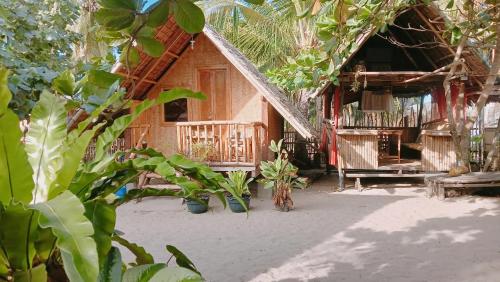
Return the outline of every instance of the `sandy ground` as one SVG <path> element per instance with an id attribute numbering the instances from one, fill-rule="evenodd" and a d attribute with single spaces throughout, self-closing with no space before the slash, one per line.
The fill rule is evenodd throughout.
<path id="1" fill-rule="evenodd" d="M 500 281 L 500 198 L 485 198 L 469 196 L 441 201 L 425 198 L 423 188 L 410 184 L 400 188 L 371 183 L 379 188 L 362 191 L 348 190 L 339 193 L 332 191 L 334 178 L 322 177 L 311 189 L 294 192 L 296 209 L 288 213 L 274 211 L 270 199 L 252 198 L 252 210 L 248 218 L 243 214 L 233 214 L 229 209 L 223 210 L 221 204 L 211 199 L 212 210 L 203 215 L 191 215 L 178 199 L 159 198 L 125 205 L 118 209 L 118 229 L 124 232 L 126 238 L 141 244 L 156 257 L 157 262 L 166 261 L 169 257 L 165 249 L 166 244 L 175 245 L 192 259 L 207 280 L 220 282 L 231 281 L 446 281 Z M 125 260 L 132 260 L 132 255 L 123 252 Z"/>

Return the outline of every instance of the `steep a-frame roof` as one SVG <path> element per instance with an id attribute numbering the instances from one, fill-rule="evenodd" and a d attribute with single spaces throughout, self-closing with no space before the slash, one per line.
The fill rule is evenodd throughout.
<path id="1" fill-rule="evenodd" d="M 135 89 L 133 94 L 134 98 L 139 99 L 145 98 L 150 91 L 154 90 L 159 81 L 166 75 L 179 58 L 190 45 L 190 41 L 198 35 L 189 35 L 176 25 L 174 20 L 171 17 L 168 22 L 163 26 L 157 29 L 156 39 L 164 43 L 166 47 L 164 53 L 158 58 L 152 58 L 142 53 L 140 54 L 141 58 L 140 64 L 128 72 L 123 65 L 117 65 L 113 70 L 114 72 L 125 76 L 126 78 L 122 85 L 128 89 L 135 83 Z M 244 55 L 210 27 L 206 26 L 202 32 L 214 45 L 221 53 L 258 91 L 300 135 L 305 138 L 309 138 L 317 136 L 317 132 L 304 115 L 293 105 L 284 92 L 274 85 L 270 83 L 266 77 L 261 73 L 257 69 Z"/>
<path id="2" fill-rule="evenodd" d="M 453 60 L 455 53 L 455 47 L 449 44 L 449 39 L 445 34 L 447 17 L 442 12 L 438 6 L 434 4 L 429 4 L 419 3 L 406 9 L 393 21 L 401 26 L 408 27 L 409 23 L 413 29 L 418 31 L 413 31 L 409 28 L 406 30 L 401 30 L 402 41 L 410 42 L 415 45 L 436 41 L 436 47 L 430 48 L 420 48 L 419 51 L 425 54 L 425 61 L 421 64 L 431 65 L 433 70 L 450 64 Z M 477 52 L 471 46 L 466 46 L 462 55 L 469 70 L 472 74 L 470 84 L 476 89 L 480 89 L 488 74 L 489 67 Z M 377 29 L 374 25 L 372 28 L 366 30 L 359 35 L 356 40 L 357 46 L 344 60 L 341 65 L 341 69 L 345 67 L 356 55 L 363 47 L 368 40 L 377 33 Z M 322 94 L 331 85 L 330 81 L 322 84 L 321 89 L 315 93 Z"/>

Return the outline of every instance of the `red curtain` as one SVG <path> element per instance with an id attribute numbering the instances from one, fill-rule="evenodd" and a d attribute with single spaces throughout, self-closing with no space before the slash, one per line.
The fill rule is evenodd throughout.
<path id="1" fill-rule="evenodd" d="M 444 88 L 436 88 L 431 92 L 432 102 L 436 103 L 438 112 L 438 118 L 441 119 L 447 118 L 447 113 L 446 100 Z M 460 90 L 460 86 L 452 83 L 451 88 L 451 98 L 453 113 L 455 113 L 455 110 L 457 98 Z M 465 92 L 464 94 L 464 105 L 463 105 L 464 113 L 465 115 L 466 97 Z"/>

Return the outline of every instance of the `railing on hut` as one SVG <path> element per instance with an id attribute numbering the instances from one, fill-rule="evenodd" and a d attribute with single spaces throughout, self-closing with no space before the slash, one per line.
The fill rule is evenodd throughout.
<path id="1" fill-rule="evenodd" d="M 176 123 L 177 137 L 177 149 L 179 153 L 183 154 L 189 158 L 207 162 L 210 166 L 257 166 L 262 157 L 262 148 L 265 143 L 265 129 L 263 123 L 258 122 L 218 121 L 196 121 L 192 122 L 180 122 Z"/>

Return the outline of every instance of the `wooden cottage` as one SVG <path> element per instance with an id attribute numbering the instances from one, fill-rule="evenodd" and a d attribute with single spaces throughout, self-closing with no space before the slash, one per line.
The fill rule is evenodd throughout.
<path id="1" fill-rule="evenodd" d="M 384 177 L 412 177 L 449 170 L 456 160 L 448 125 L 443 82 L 448 70 L 438 71 L 441 67 L 449 65 L 453 60 L 455 52 L 444 36 L 444 17 L 434 5 L 417 5 L 402 12 L 386 32 L 382 33 L 375 30 L 369 30 L 357 39 L 358 47 L 343 63 L 340 76 L 340 87 L 328 83 L 320 92 L 323 96 L 323 117 L 325 121 L 322 136 L 325 151 L 329 154 L 329 163 L 337 167 L 343 176 L 356 178 L 377 176 Z M 476 98 L 477 92 L 486 79 L 488 67 L 472 48 L 465 48 L 464 55 L 466 70 L 453 79 L 451 97 L 455 114 L 465 115 L 466 102 Z"/>
<path id="2" fill-rule="evenodd" d="M 153 108 L 144 113 L 128 130 L 125 137 L 129 145 L 136 144 L 141 138 L 149 146 L 167 154 L 180 153 L 192 158 L 207 162 L 216 170 L 224 171 L 238 169 L 256 172 L 260 161 L 272 157 L 267 147 L 271 140 L 278 140 L 282 137 L 284 120 L 288 121 L 303 138 L 311 138 L 316 134 L 308 121 L 278 88 L 273 85 L 235 48 L 211 28 L 205 27 L 202 33 L 193 35 L 185 33 L 172 18 L 157 30 L 156 38 L 166 45 L 164 53 L 158 58 L 152 58 L 142 53 L 140 64 L 127 73 L 123 66 L 115 67 L 114 72 L 124 76 L 125 80 L 122 85 L 130 90 L 135 85 L 133 98 L 138 101 L 147 98 L 153 98 L 162 91 L 178 87 L 201 91 L 207 96 L 207 100 L 182 99 Z"/>

